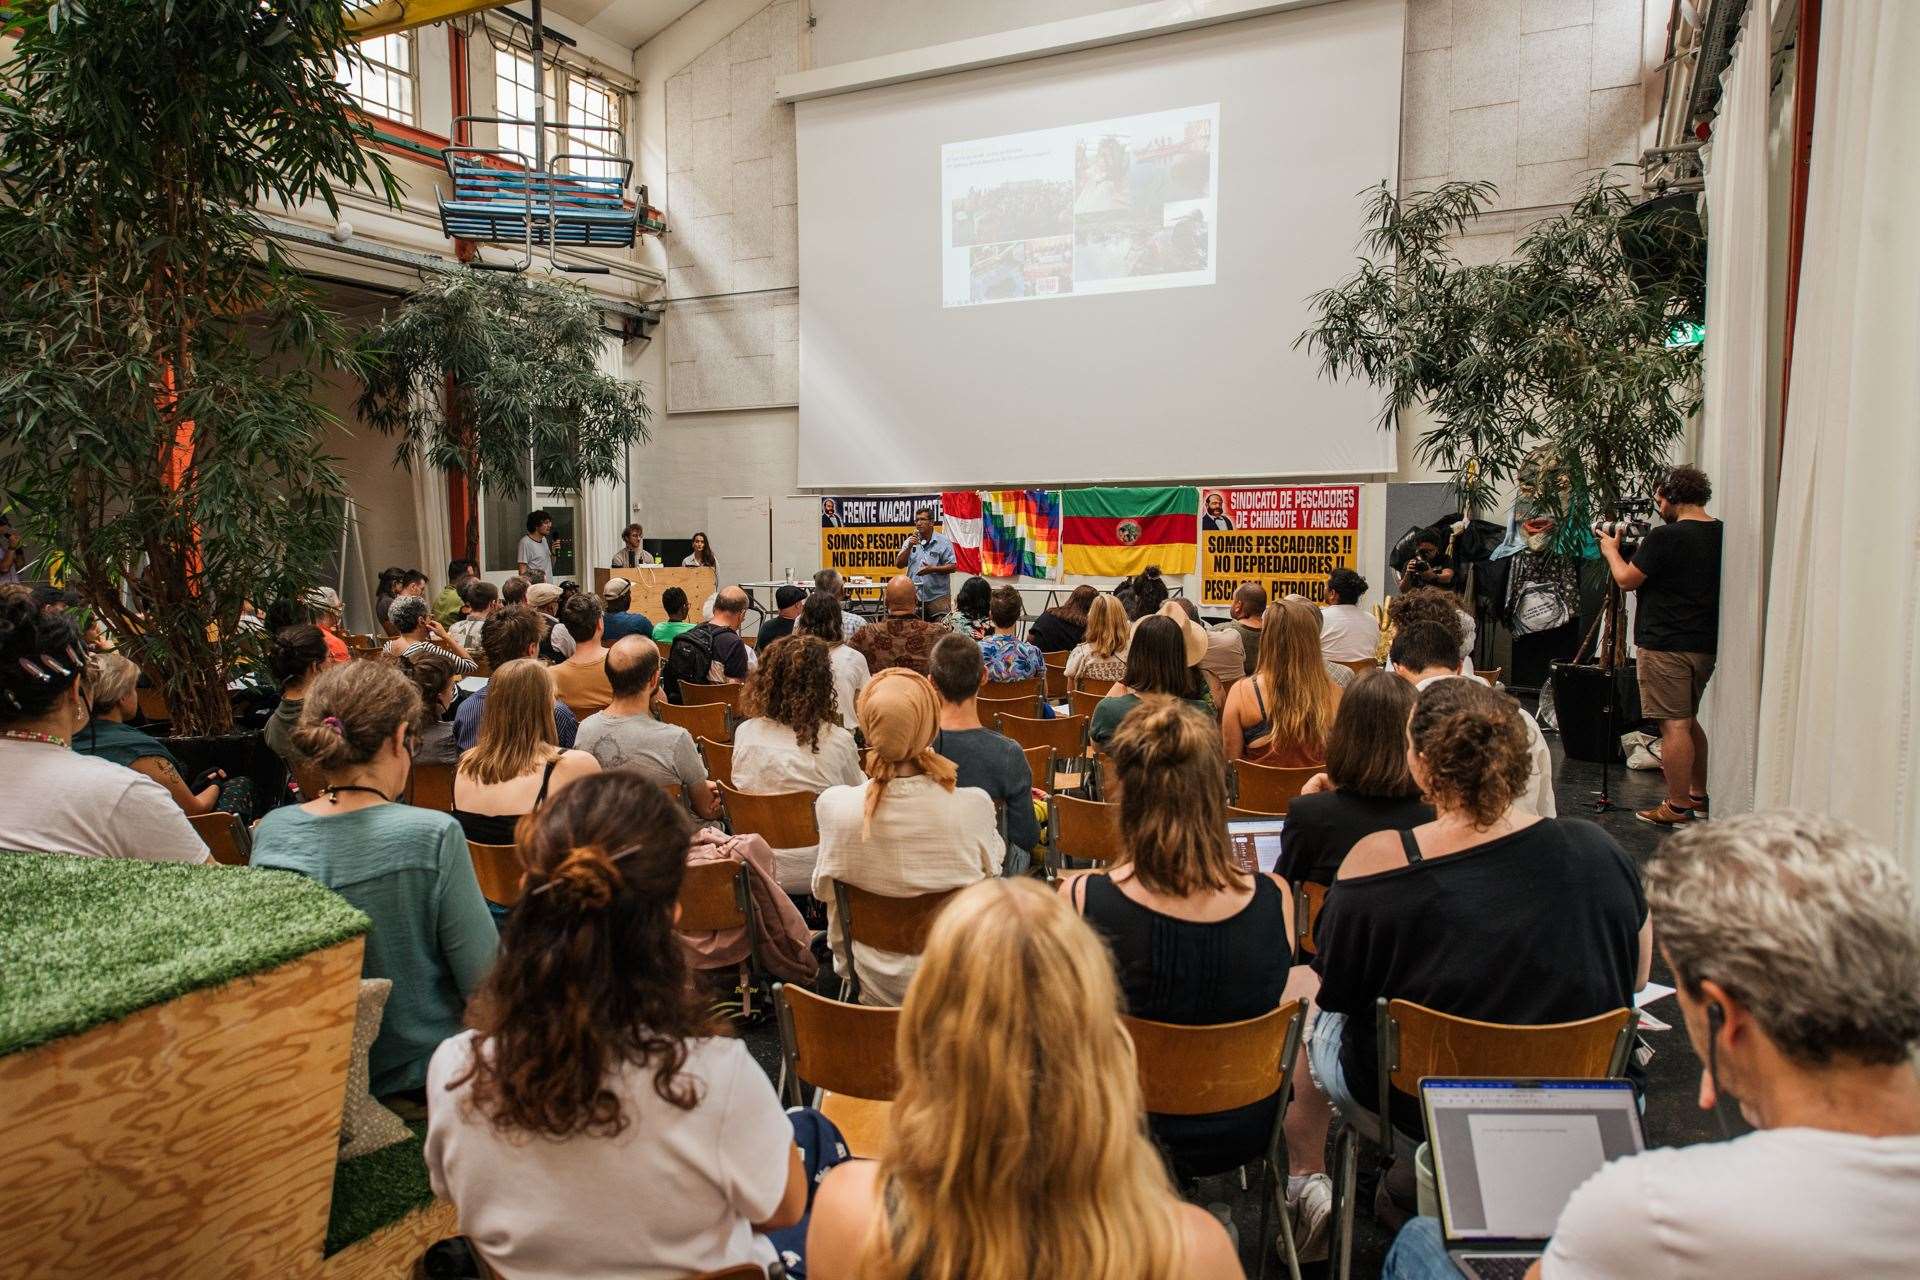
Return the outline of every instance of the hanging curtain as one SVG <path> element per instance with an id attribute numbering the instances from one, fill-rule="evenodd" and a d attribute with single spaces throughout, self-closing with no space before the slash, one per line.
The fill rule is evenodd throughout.
<path id="1" fill-rule="evenodd" d="M 1920 358 L 1920 241 L 1911 221 L 1920 196 L 1920 6 L 1909 0 L 1850 0 L 1824 7 L 1806 230 L 1765 637 L 1756 782 L 1757 803 L 1824 811 L 1851 821 L 1903 854 L 1911 871 L 1920 874 L 1920 754 L 1915 699 L 1920 696 Z"/>
<path id="2" fill-rule="evenodd" d="M 1714 482 L 1714 512 L 1723 522 L 1723 582 L 1718 665 L 1700 716 L 1712 736 L 1708 783 L 1716 813 L 1744 813 L 1754 809 L 1755 738 L 1759 713 L 1766 554 L 1766 495 L 1772 491 L 1766 445 L 1775 423 L 1768 409 L 1768 388 L 1776 376 L 1768 357 L 1770 96 L 1771 56 L 1766 6 L 1748 9 L 1744 33 L 1724 74 L 1722 100 L 1707 161 L 1706 208 L 1712 248 L 1708 256 L 1704 401 L 1700 464 Z"/>
<path id="3" fill-rule="evenodd" d="M 451 554 L 451 539 L 448 508 L 448 489 L 446 473 L 428 462 L 416 450 L 409 470 L 413 500 L 417 515 L 416 524 L 420 569 L 428 575 L 436 592 L 442 584 L 442 577 Z"/>
<path id="4" fill-rule="evenodd" d="M 578 575 L 582 585 L 591 586 L 595 567 L 609 566 L 614 551 L 620 544 L 620 532 L 629 521 L 625 498 L 625 486 L 617 480 L 584 484 L 579 494 L 579 546 Z M 601 372 L 617 377 L 625 376 L 623 342 L 618 336 L 602 334 L 597 365 Z"/>

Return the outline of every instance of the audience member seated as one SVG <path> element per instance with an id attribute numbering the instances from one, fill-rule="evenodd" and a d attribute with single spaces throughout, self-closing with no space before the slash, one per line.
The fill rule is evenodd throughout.
<path id="1" fill-rule="evenodd" d="M 941 640 L 932 653 L 930 679 L 941 698 L 938 731 L 933 745 L 936 753 L 954 763 L 957 769 L 956 786 L 983 790 L 1004 813 L 1008 853 L 1004 868 L 1006 875 L 1025 872 L 1040 838 L 1033 803 L 1034 778 L 1019 744 L 981 724 L 977 700 L 986 676 L 980 646 L 966 636 L 954 635 Z"/>
<path id="2" fill-rule="evenodd" d="M 1234 591 L 1230 604 L 1231 621 L 1219 624 L 1220 628 L 1233 631 L 1241 640 L 1243 663 L 1242 677 L 1252 676 L 1257 666 L 1269 599 L 1263 586 L 1255 582 L 1243 582 Z"/>
<path id="3" fill-rule="evenodd" d="M 308 616 L 321 633 L 328 652 L 328 661 L 336 663 L 350 661 L 351 654 L 342 630 L 343 601 L 332 587 L 311 588 L 302 598 Z M 297 614 L 284 625 L 292 625 L 304 619 Z"/>
<path id="4" fill-rule="evenodd" d="M 424 710 L 422 725 L 413 755 L 415 764 L 451 765 L 456 763 L 460 754 L 450 713 L 458 691 L 458 677 L 449 659 L 444 654 L 429 652 L 400 660 L 403 671 L 412 679 L 421 696 Z"/>
<path id="5" fill-rule="evenodd" d="M 1027 640 L 1043 653 L 1070 652 L 1088 638 L 1087 632 L 1093 603 L 1102 594 L 1094 587 L 1082 583 L 1073 589 L 1066 601 L 1045 611 L 1033 621 L 1028 630 Z"/>
<path id="6" fill-rule="evenodd" d="M 423 708 L 414 685 L 388 663 L 361 661 L 327 669 L 310 688 L 294 738 L 294 748 L 324 776 L 325 788 L 307 803 L 271 811 L 255 828 L 251 866 L 300 873 L 333 890 L 371 918 L 373 928 L 366 938 L 362 977 L 390 979 L 394 985 L 370 1056 L 371 1090 L 377 1096 L 419 1090 L 425 1082 L 429 1059 L 440 1042 L 462 1031 L 464 1009 L 494 960 L 498 939 L 458 823 L 444 813 L 397 802 L 411 772 L 410 743 Z"/>
<path id="7" fill-rule="evenodd" d="M 433 615 L 441 624 L 450 628 L 461 618 L 465 604 L 463 588 L 467 582 L 477 580 L 478 564 L 472 559 L 459 558 L 450 561 L 447 569 L 446 584 L 433 603 Z"/>
<path id="8" fill-rule="evenodd" d="M 745 682 L 753 669 L 755 656 L 738 633 L 748 606 L 748 594 L 740 587 L 732 584 L 715 594 L 711 619 L 687 630 L 699 630 L 709 636 L 712 650 L 704 682 L 713 684 Z"/>
<path id="9" fill-rule="evenodd" d="M 940 696 L 925 676 L 895 667 L 875 673 L 858 707 L 865 742 L 867 782 L 830 787 L 815 802 L 821 842 L 812 882 L 813 895 L 827 906 L 829 941 L 839 975 L 857 974 L 863 1004 L 899 1005 L 918 958 L 850 944 L 835 898 L 834 885 L 838 880 L 888 897 L 910 897 L 953 889 L 1001 873 L 1002 848 L 993 803 L 983 791 L 956 787 L 956 767 L 933 750 L 940 712 Z"/>
<path id="10" fill-rule="evenodd" d="M 1472 614 L 1466 610 L 1460 596 L 1451 591 L 1437 587 L 1422 587 L 1396 595 L 1388 601 L 1389 622 L 1395 631 L 1415 621 L 1431 621 L 1443 626 L 1453 634 L 1461 655 L 1460 674 L 1477 679 L 1472 656 L 1477 626 Z M 1390 655 L 1389 666 L 1394 664 Z"/>
<path id="11" fill-rule="evenodd" d="M 860 628 L 848 641 L 866 660 L 873 676 L 892 668 L 903 668 L 925 675 L 931 651 L 936 642 L 952 632 L 944 625 L 928 622 L 920 617 L 917 591 L 912 578 L 897 576 L 889 580 L 885 589 L 886 619 Z"/>
<path id="12" fill-rule="evenodd" d="M 1380 831 L 1358 841 L 1341 865 L 1317 925 L 1318 1017 L 1309 1043 L 1313 1072 L 1337 1108 L 1370 1112 L 1377 1104 L 1375 1005 L 1379 998 L 1403 998 L 1452 1015 L 1499 1023 L 1533 1025 L 1580 1020 L 1627 1006 L 1648 979 L 1652 922 L 1634 863 L 1613 839 L 1591 822 L 1540 818 L 1517 805 L 1529 778 L 1526 734 L 1513 700 L 1477 682 L 1444 679 L 1419 693 L 1409 727 L 1409 768 L 1437 811 L 1435 820 L 1404 831 Z M 1422 1132 L 1417 1099 L 1396 1094 L 1394 1121 L 1405 1135 Z"/>
<path id="13" fill-rule="evenodd" d="M 582 721 L 576 746 L 593 755 L 605 770 L 622 769 L 639 772 L 657 785 L 679 785 L 695 813 L 707 819 L 718 815 L 720 798 L 689 730 L 658 720 L 653 713 L 655 701 L 664 697 L 660 692 L 661 660 L 657 645 L 646 637 L 630 636 L 614 643 L 606 657 L 606 671 L 613 697 L 606 708 Z"/>
<path id="14" fill-rule="evenodd" d="M 137 685 L 141 674 L 137 666 L 123 655 L 108 652 L 90 658 L 91 720 L 75 737 L 74 750 L 130 768 L 160 783 L 183 812 L 194 817 L 220 810 L 252 818 L 253 785 L 249 778 L 229 779 L 224 769 L 210 770 L 197 790 L 184 778 L 180 762 L 160 739 L 126 722 L 138 715 Z"/>
<path id="15" fill-rule="evenodd" d="M 545 623 L 537 613 L 525 605 L 501 606 L 482 629 L 482 649 L 492 670 L 496 673 L 510 661 L 536 656 Z M 490 682 L 458 703 L 454 718 L 456 744 L 462 752 L 477 744 L 492 686 Z M 567 706 L 556 699 L 554 707 L 559 746 L 566 747 L 574 745 L 578 729 L 578 720 Z"/>
<path id="16" fill-rule="evenodd" d="M 528 586 L 526 601 L 543 623 L 545 631 L 539 643 L 539 658 L 550 665 L 559 663 L 572 653 L 575 643 L 571 635 L 559 621 L 558 611 L 563 592 L 558 583 L 538 582 Z"/>
<path id="17" fill-rule="evenodd" d="M 1208 687 L 1217 707 L 1224 707 L 1225 692 L 1244 677 L 1244 657 L 1240 632 L 1229 625 L 1224 628 L 1201 628 L 1207 649 L 1199 665 L 1207 679 Z M 1164 614 L 1170 606 L 1179 609 L 1186 620 L 1198 625 L 1201 619 L 1195 602 L 1183 596 L 1170 599 L 1160 610 Z"/>
<path id="18" fill-rule="evenodd" d="M 1064 674 L 1069 681 L 1115 682 L 1124 679 L 1127 654 L 1131 636 L 1131 626 L 1119 601 L 1111 595 L 1101 594 L 1095 596 L 1089 608 L 1083 640 L 1072 649 L 1065 663 Z M 1037 619 L 1029 629 L 1029 639 L 1040 623 Z"/>
<path id="19" fill-rule="evenodd" d="M 858 729 L 857 708 L 859 695 L 870 679 L 870 671 L 865 657 L 845 641 L 844 616 L 840 611 L 838 599 L 829 594 L 817 591 L 808 597 L 796 625 L 796 634 L 812 636 L 828 646 L 836 703 L 842 725 L 850 732 Z"/>
<path id="20" fill-rule="evenodd" d="M 653 622 L 633 607 L 632 581 L 623 577 L 610 577 L 600 593 L 604 614 L 602 644 L 609 647 L 620 639 L 630 635 L 647 637 L 653 634 Z"/>
<path id="21" fill-rule="evenodd" d="M 756 647 L 762 654 L 774 642 L 792 634 L 808 593 L 801 587 L 791 584 L 782 584 L 775 589 L 775 612 L 763 621 L 756 638 Z"/>
<path id="22" fill-rule="evenodd" d="M 833 786 L 857 786 L 865 781 L 853 735 L 843 726 L 837 706 L 831 661 L 826 643 L 813 636 L 800 636 L 772 647 L 743 691 L 741 710 L 748 718 L 737 726 L 733 740 L 733 785 L 739 790 L 762 794 L 810 793 L 816 796 Z M 818 847 L 775 848 L 779 882 L 792 895 L 809 893 Z"/>
<path id="23" fill-rule="evenodd" d="M 599 601 L 585 592 L 571 597 L 562 609 L 563 623 L 575 645 L 574 652 L 563 662 L 552 666 L 551 672 L 558 697 L 580 720 L 600 710 L 611 701 L 612 693 L 604 667 L 606 652 L 603 642 L 604 617 Z"/>
<path id="24" fill-rule="evenodd" d="M 1198 662 L 1205 652 L 1204 637 L 1195 645 L 1187 628 L 1173 618 L 1157 615 L 1141 619 L 1133 629 L 1124 676 L 1116 692 L 1106 695 L 1096 705 L 1090 721 L 1089 737 L 1103 749 L 1125 716 L 1137 706 L 1144 695 L 1165 694 L 1184 699 L 1211 718 L 1216 710 L 1208 699 Z"/>
<path id="25" fill-rule="evenodd" d="M 1110 945 L 1127 1011 L 1140 1018 L 1183 1025 L 1213 1025 L 1262 1016 L 1281 1004 L 1293 959 L 1281 940 L 1291 937 L 1292 898 L 1279 878 L 1243 869 L 1236 860 L 1227 835 L 1225 769 L 1215 722 L 1173 698 L 1157 696 L 1145 701 L 1115 733 L 1109 744 L 1119 785 L 1121 860 L 1109 872 L 1072 874 L 1059 888 Z M 1200 1117 L 1153 1116 L 1152 1129 L 1182 1180 L 1229 1171 L 1259 1157 L 1272 1133 L 1280 1096 L 1247 1106 Z"/>
<path id="26" fill-rule="evenodd" d="M 296 624 L 282 628 L 275 633 L 269 659 L 269 671 L 280 691 L 281 699 L 264 727 L 263 737 L 267 745 L 286 765 L 290 773 L 302 764 L 292 744 L 292 731 L 297 725 L 306 692 L 312 682 L 329 663 L 328 649 L 319 628 L 310 624 Z"/>
<path id="27" fill-rule="evenodd" d="M 558 740 L 551 669 L 533 659 L 520 658 L 497 668 L 488 685 L 488 711 L 481 720 L 477 744 L 461 754 L 455 774 L 452 814 L 471 842 L 498 845 L 514 844 L 517 820 L 540 809 L 549 797 L 577 778 L 600 771 L 599 761 L 585 751 L 561 747 Z"/>
<path id="28" fill-rule="evenodd" d="M 389 623 L 395 634 L 384 648 L 389 655 L 413 657 L 421 653 L 436 652 L 446 656 L 460 675 L 470 674 L 477 670 L 477 665 L 466 652 L 431 615 L 427 601 L 421 596 L 403 596 L 396 600 L 389 614 Z"/>
<path id="29" fill-rule="evenodd" d="M 1322 764 L 1326 759 L 1327 740 L 1340 700 L 1340 688 L 1330 679 L 1319 645 L 1318 608 L 1301 601 L 1283 601 L 1269 608 L 1255 632 L 1260 644 L 1259 662 L 1250 676 L 1235 685 L 1228 695 L 1221 726 L 1226 758 L 1291 768 Z"/>
<path id="30" fill-rule="evenodd" d="M 1574 1191 L 1530 1280 L 1697 1275 L 1743 1280 L 1791 1280 L 1811 1276 L 1895 1276 L 1914 1272 L 1913 1222 L 1920 1221 L 1920 1081 L 1913 1060 L 1920 1043 L 1920 925 L 1909 878 L 1893 858 L 1856 829 L 1825 816 L 1779 810 L 1697 824 L 1657 845 L 1645 868 L 1647 900 L 1659 919 L 1658 942 L 1672 973 L 1687 1037 L 1702 1064 L 1698 1104 L 1722 1118 L 1733 1106 L 1756 1131 L 1727 1141 L 1655 1149 L 1610 1163 Z M 1404 1279 L 1453 1275 L 1434 1219 L 1415 1219 L 1395 1242 L 1386 1274 Z"/>
<path id="31" fill-rule="evenodd" d="M 1460 633 L 1437 621 L 1415 620 L 1395 629 L 1390 658 L 1394 674 L 1422 691 L 1439 680 L 1467 676 L 1457 638 Z M 1513 704 L 1527 738 L 1530 771 L 1528 781 L 1517 802 L 1523 810 L 1545 817 L 1557 816 L 1557 803 L 1553 788 L 1551 755 L 1534 716 Z M 1472 683 L 1484 685 L 1477 677 L 1468 677 Z M 1448 594 L 1432 588 L 1439 596 Z"/>
<path id="32" fill-rule="evenodd" d="M 505 579 L 500 586 L 502 606 L 527 605 L 527 595 L 532 585 L 530 580 L 516 574 Z"/>
<path id="33" fill-rule="evenodd" d="M 424 599 L 428 583 L 427 576 L 421 570 L 393 568 L 383 572 L 382 580 L 386 587 L 376 597 L 376 620 L 389 637 L 399 634 L 391 622 L 390 612 L 392 605 L 400 599 L 412 597 Z"/>
<path id="34" fill-rule="evenodd" d="M 505 928 L 499 960 L 473 1005 L 475 1030 L 453 1035 L 433 1057 L 428 1083 L 429 1125 L 425 1154 L 434 1190 L 457 1206 L 462 1230 L 493 1274 L 535 1280 L 593 1275 L 678 1276 L 803 1254 L 809 1191 L 839 1143 L 817 1112 L 785 1113 L 768 1077 L 740 1039 L 717 1034 L 692 985 L 675 920 L 691 829 L 684 813 L 639 773 L 622 770 L 583 779 L 529 822 L 520 849 L 528 869 L 527 891 Z"/>
<path id="35" fill-rule="evenodd" d="M 499 588 L 481 578 L 476 577 L 467 579 L 461 586 L 461 596 L 467 615 L 449 627 L 449 634 L 470 657 L 481 650 L 481 631 L 485 622 L 501 605 L 501 594 Z"/>
<path id="36" fill-rule="evenodd" d="M 1316 776 L 1289 806 L 1277 871 L 1288 881 L 1331 885 L 1346 854 L 1360 839 L 1377 831 L 1402 831 L 1434 820 L 1434 809 L 1425 802 L 1407 764 L 1406 733 L 1416 694 L 1410 685 L 1388 673 L 1376 670 L 1360 677 L 1342 697 L 1326 743 L 1326 772 Z"/>
<path id="37" fill-rule="evenodd" d="M 1352 569 L 1342 568 L 1332 572 L 1328 579 L 1329 603 L 1324 607 L 1320 636 L 1323 655 L 1329 661 L 1342 663 L 1375 659 L 1378 654 L 1380 631 L 1379 624 L 1371 612 L 1359 607 L 1358 602 L 1369 588 L 1368 581 Z"/>
<path id="38" fill-rule="evenodd" d="M 992 624 L 989 617 L 994 590 L 985 578 L 975 575 L 967 579 L 956 594 L 954 610 L 942 621 L 953 631 L 981 642 L 992 633 Z"/>
<path id="39" fill-rule="evenodd" d="M 678 587 L 669 587 L 661 593 L 661 605 L 667 621 L 654 625 L 651 635 L 658 645 L 670 646 L 673 640 L 695 624 L 688 620 L 689 602 L 684 590 Z"/>
<path id="40" fill-rule="evenodd" d="M 1094 1275 L 1111 1280 L 1223 1280 L 1244 1274 L 1226 1230 L 1207 1210 L 1181 1202 L 1141 1124 L 1142 1102 L 1131 1041 L 1117 1015 L 1119 1001 L 1108 956 L 1094 932 L 1053 896 L 1025 879 L 993 880 L 962 892 L 936 919 L 901 1015 L 897 1053 L 900 1087 L 891 1111 L 888 1146 L 878 1161 L 851 1161 L 827 1176 L 817 1194 L 808 1242 L 812 1276 L 996 1280 Z"/>
<path id="41" fill-rule="evenodd" d="M 1114 595 L 1122 602 L 1132 622 L 1156 614 L 1170 595 L 1158 565 L 1151 565 L 1140 574 L 1123 580 L 1114 588 Z"/>
<path id="42" fill-rule="evenodd" d="M 814 576 L 814 592 L 832 596 L 840 608 L 843 633 L 842 639 L 850 639 L 853 633 L 865 625 L 865 619 L 845 608 L 847 600 L 847 588 L 838 570 L 828 568 L 818 571 Z"/>
<path id="43" fill-rule="evenodd" d="M 210 853 L 164 788 L 150 778 L 118 763 L 77 753 L 70 746 L 89 718 L 84 679 L 86 660 L 78 627 L 63 614 L 39 612 L 25 588 L 10 586 L 0 593 L 0 778 L 0 850 L 118 857 L 160 861 L 205 862 Z"/>
<path id="44" fill-rule="evenodd" d="M 990 593 L 990 612 L 991 634 L 978 644 L 989 682 L 1006 683 L 1040 678 L 1044 672 L 1044 661 L 1041 651 L 1032 644 L 1019 639 L 1017 632 L 1024 610 L 1019 591 L 1009 586 L 1000 586 Z"/>

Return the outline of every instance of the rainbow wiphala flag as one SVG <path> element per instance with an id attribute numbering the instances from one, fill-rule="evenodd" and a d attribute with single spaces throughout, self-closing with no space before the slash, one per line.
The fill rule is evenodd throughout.
<path id="1" fill-rule="evenodd" d="M 1024 576 L 1050 580 L 1060 577 L 1063 567 L 1061 493 L 1056 490 L 1028 489 L 981 491 L 981 573 L 992 578 Z"/>

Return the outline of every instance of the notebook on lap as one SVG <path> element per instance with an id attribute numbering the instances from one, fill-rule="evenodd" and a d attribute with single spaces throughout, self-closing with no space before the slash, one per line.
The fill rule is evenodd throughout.
<path id="1" fill-rule="evenodd" d="M 1447 1252 L 1462 1274 L 1480 1280 L 1519 1280 L 1545 1249 L 1564 1206 L 1575 1190 L 1607 1162 L 1645 1149 L 1644 1131 L 1630 1082 L 1623 1080 L 1531 1080 L 1427 1078 L 1419 1083 Z"/>

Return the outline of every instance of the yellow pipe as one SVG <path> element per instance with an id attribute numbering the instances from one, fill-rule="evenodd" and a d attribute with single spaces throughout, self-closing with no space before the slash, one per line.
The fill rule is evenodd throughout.
<path id="1" fill-rule="evenodd" d="M 380 0 L 376 3 L 350 7 L 345 16 L 345 28 L 356 39 L 367 39 L 505 6 L 510 0 Z"/>

